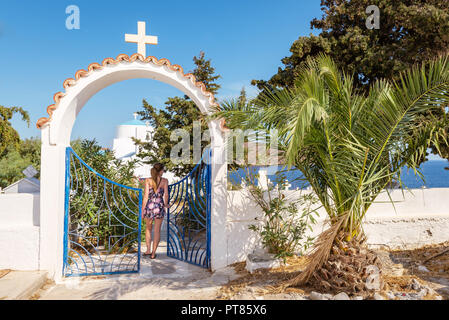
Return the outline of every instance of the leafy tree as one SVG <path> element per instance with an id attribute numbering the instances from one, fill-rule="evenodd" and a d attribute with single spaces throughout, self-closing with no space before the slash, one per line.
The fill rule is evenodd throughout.
<path id="1" fill-rule="evenodd" d="M 108 180 L 98 179 L 96 174 L 81 166 L 78 160 L 74 158 L 70 170 L 72 179 L 69 204 L 70 218 L 69 223 L 70 241 L 80 244 L 84 248 L 78 252 L 82 257 L 87 251 L 91 253 L 98 253 L 99 247 L 103 247 L 107 254 L 115 253 L 120 254 L 128 252 L 135 252 L 137 243 L 138 235 L 128 231 L 138 228 L 139 200 L 137 193 L 133 192 L 129 193 Z M 95 139 L 91 140 L 85 139 L 78 139 L 71 142 L 72 147 L 79 157 L 98 173 L 116 183 L 134 187 L 138 187 L 138 181 L 132 176 L 136 161 L 130 161 L 126 162 L 115 158 L 114 153 L 108 149 L 102 148 Z M 74 259 L 79 259 L 78 255 L 72 253 L 73 259 L 69 259 L 69 263 L 73 263 Z M 80 246 L 74 246 L 71 250 L 76 251 Z M 93 237 L 97 241 L 91 241 Z"/>
<path id="2" fill-rule="evenodd" d="M 17 149 L 20 144 L 20 138 L 18 133 L 12 126 L 9 120 L 11 120 L 14 114 L 18 113 L 22 116 L 22 120 L 27 122 L 29 127 L 30 122 L 29 113 L 20 107 L 5 107 L 0 105 L 0 157 L 5 156 L 8 147 L 11 145 L 13 149 Z"/>
<path id="3" fill-rule="evenodd" d="M 236 102 L 233 109 L 229 104 L 227 109 L 217 112 L 216 117 L 224 117 L 231 128 L 262 130 L 266 128 L 277 128 L 279 132 L 279 145 L 288 166 L 298 168 L 309 183 L 327 214 L 331 225 L 317 240 L 306 270 L 286 284 L 295 285 L 309 281 L 317 281 L 317 285 L 326 290 L 353 291 L 364 290 L 367 276 L 359 267 L 376 263 L 375 255 L 360 247 L 364 242 L 364 234 L 361 225 L 366 213 L 379 194 L 395 180 L 401 182 L 401 170 L 405 164 L 419 173 L 418 165 L 426 155 L 426 150 L 431 142 L 437 145 L 437 140 L 447 134 L 442 128 L 446 124 L 437 118 L 432 125 L 414 128 L 418 118 L 426 111 L 438 110 L 449 103 L 449 53 L 437 59 L 406 71 L 395 81 L 378 80 L 372 86 L 368 94 L 364 94 L 355 89 L 353 76 L 339 70 L 336 63 L 326 56 L 310 59 L 302 70 L 293 87 L 274 91 L 258 99 L 255 107 L 242 106 Z"/>
<path id="4" fill-rule="evenodd" d="M 24 176 L 22 172 L 30 163 L 29 159 L 22 157 L 18 150 L 12 149 L 7 152 L 6 156 L 2 157 L 0 160 L 0 188 L 4 188 L 19 180 L 23 178 Z"/>
<path id="5" fill-rule="evenodd" d="M 122 160 L 115 158 L 113 151 L 101 147 L 95 139 L 90 140 L 88 139 L 78 139 L 71 142 L 72 147 L 76 154 L 94 170 L 107 178 L 118 183 L 129 186 L 136 186 L 137 182 L 133 174 L 137 161 L 135 160 L 126 162 Z"/>
<path id="6" fill-rule="evenodd" d="M 142 120 L 148 120 L 155 129 L 152 142 L 147 142 L 138 140 L 134 140 L 139 147 L 138 157 L 146 163 L 152 164 L 158 162 L 163 163 L 167 169 L 179 176 L 183 176 L 189 173 L 193 169 L 196 164 L 191 161 L 188 163 L 175 164 L 170 160 L 170 156 L 172 149 L 178 142 L 170 139 L 172 132 L 177 129 L 183 129 L 190 133 L 190 153 L 192 156 L 193 148 L 193 127 L 194 121 L 199 121 L 204 141 L 201 141 L 202 150 L 210 143 L 204 133 L 208 128 L 206 120 L 203 115 L 193 101 L 188 96 L 182 97 L 173 97 L 168 99 L 165 103 L 165 109 L 157 110 L 145 100 L 143 100 L 142 110 L 137 112 L 140 116 Z M 211 65 L 211 60 L 206 60 L 204 52 L 200 52 L 199 56 L 193 58 L 195 68 L 191 73 L 195 76 L 197 80 L 203 82 L 209 92 L 216 94 L 220 86 L 216 81 L 220 76 L 215 74 L 215 70 Z"/>
<path id="7" fill-rule="evenodd" d="M 211 65 L 211 60 L 205 60 L 205 54 L 202 50 L 198 57 L 194 56 L 193 60 L 196 67 L 195 68 L 192 73 L 194 74 L 197 80 L 202 82 L 205 84 L 207 91 L 212 92 L 210 93 L 216 94 L 221 86 L 215 82 L 222 76 L 218 75 L 215 75 L 215 69 Z"/>
<path id="8" fill-rule="evenodd" d="M 31 138 L 19 142 L 18 147 L 14 145 L 9 146 L 5 151 L 5 155 L 0 158 L 0 187 L 3 188 L 25 177 L 22 171 L 31 164 L 40 173 L 40 158 L 41 148 L 40 150 L 41 143 L 39 138 Z M 39 179 L 39 174 L 35 177 Z"/>
<path id="9" fill-rule="evenodd" d="M 242 87 L 242 89 L 238 98 L 238 102 L 243 105 L 247 103 L 248 103 L 247 95 L 246 92 L 245 87 Z"/>
<path id="10" fill-rule="evenodd" d="M 38 137 L 31 137 L 33 138 L 28 138 L 20 142 L 19 153 L 22 157 L 29 160 L 30 164 L 31 165 L 40 173 L 40 169 L 41 165 L 40 166 L 41 158 L 41 139 Z M 39 179 L 39 174 L 35 177 Z"/>
<path id="11" fill-rule="evenodd" d="M 311 21 L 311 29 L 322 30 L 319 35 L 300 36 L 292 45 L 290 49 L 291 55 L 282 59 L 285 68 L 279 68 L 277 73 L 268 81 L 258 80 L 253 80 L 253 84 L 266 91 L 275 88 L 292 87 L 307 63 L 307 58 L 316 56 L 323 53 L 329 55 L 340 68 L 344 68 L 350 73 L 356 74 L 353 78 L 354 86 L 368 93 L 371 85 L 378 79 L 397 79 L 401 71 L 442 54 L 449 50 L 449 1 L 433 0 L 348 0 L 321 0 L 323 15 L 320 20 L 316 18 Z M 439 110 L 425 111 L 416 121 L 415 127 L 422 127 L 428 125 L 437 117 L 442 121 L 447 121 L 447 109 L 442 106 Z M 366 13 L 366 8 L 371 5 L 376 5 L 380 10 L 380 22 L 379 29 L 368 29 L 365 22 L 371 13 Z M 437 154 L 439 148 L 445 158 L 449 160 L 449 144 L 443 139 L 431 145 L 432 153 Z M 449 125 L 445 130 L 449 134 Z"/>
<path id="12" fill-rule="evenodd" d="M 241 189 L 243 184 L 249 198 L 253 200 L 262 211 L 262 219 L 256 218 L 258 223 L 248 225 L 249 229 L 259 234 L 263 247 L 267 249 L 269 253 L 275 254 L 275 258 L 282 258 L 286 263 L 286 257 L 291 256 L 296 253 L 301 254 L 309 248 L 313 242 L 313 238 L 305 235 L 307 230 L 312 230 L 312 225 L 316 223 L 315 216 L 319 216 L 314 207 L 318 200 L 313 193 L 301 193 L 300 196 L 294 199 L 287 194 L 284 190 L 288 182 L 285 174 L 281 171 L 277 171 L 275 174 L 274 184 L 269 182 L 266 176 L 266 189 L 260 187 L 258 183 L 261 178 L 256 167 L 245 164 L 241 170 L 234 169 L 231 171 L 236 179 L 229 179 L 232 188 L 235 190 Z"/>
<path id="13" fill-rule="evenodd" d="M 314 18 L 311 23 L 311 29 L 322 30 L 319 35 L 300 36 L 293 44 L 290 49 L 291 55 L 281 60 L 284 65 L 268 82 L 262 81 L 252 81 L 262 89 L 266 84 L 276 87 L 291 87 L 309 58 L 324 53 L 330 56 L 340 68 L 344 68 L 349 72 L 356 75 L 353 79 L 356 86 L 368 90 L 370 85 L 377 79 L 385 78 L 396 79 L 400 72 L 416 64 L 433 58 L 449 49 L 449 2 L 438 0 L 398 0 L 394 1 L 382 0 L 321 0 L 323 15 L 320 19 Z M 366 22 L 369 15 L 365 11 L 369 5 L 376 5 L 380 10 L 380 29 L 367 29 Z"/>

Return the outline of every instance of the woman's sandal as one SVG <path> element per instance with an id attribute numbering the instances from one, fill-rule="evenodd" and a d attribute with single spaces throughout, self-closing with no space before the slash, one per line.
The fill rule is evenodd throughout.
<path id="1" fill-rule="evenodd" d="M 143 253 L 143 256 L 150 256 L 153 254 L 151 253 Z"/>
<path id="2" fill-rule="evenodd" d="M 155 259 L 157 256 L 157 254 L 155 254 L 154 257 L 150 257 L 150 259 Z"/>

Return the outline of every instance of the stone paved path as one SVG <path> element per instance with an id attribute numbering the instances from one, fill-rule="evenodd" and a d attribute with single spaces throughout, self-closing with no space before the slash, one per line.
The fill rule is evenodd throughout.
<path id="1" fill-rule="evenodd" d="M 146 300 L 159 299 L 215 299 L 217 295 L 217 290 L 224 284 L 237 277 L 232 267 L 222 269 L 213 273 L 203 268 L 174 259 L 166 256 L 166 243 L 161 241 L 157 251 L 157 258 L 153 260 L 148 257 L 142 257 L 140 274 L 119 275 L 95 277 L 76 277 L 65 279 L 62 283 L 45 285 L 35 296 L 36 299 L 50 300 L 57 299 L 91 299 L 95 300 L 112 299 L 142 299 Z"/>
<path id="2" fill-rule="evenodd" d="M 32 299 L 53 300 L 60 299 L 67 300 L 76 299 L 99 300 L 124 300 L 128 299 L 147 300 L 163 300 L 167 299 L 188 300 L 205 300 L 221 298 L 228 298 L 232 300 L 258 300 L 262 299 L 279 300 L 317 300 L 338 299 L 334 297 L 327 297 L 317 298 L 305 293 L 294 293 L 270 294 L 262 288 L 267 279 L 260 279 L 260 281 L 250 281 L 240 292 L 228 297 L 219 292 L 222 286 L 232 280 L 239 278 L 242 275 L 237 275 L 233 267 L 224 268 L 213 273 L 203 268 L 180 261 L 166 256 L 166 249 L 165 242 L 161 242 L 157 252 L 158 256 L 154 261 L 148 257 L 142 257 L 141 274 L 136 274 L 93 277 L 76 277 L 65 279 L 62 283 L 54 284 L 50 283 L 46 285 L 34 295 Z M 405 271 L 404 266 L 392 260 L 388 251 L 383 254 L 379 251 L 379 256 L 383 264 L 385 273 L 396 276 L 401 276 Z M 441 288 L 437 288 L 429 284 L 430 288 L 441 294 Z M 378 299 L 391 298 L 378 295 Z M 448 286 L 449 282 L 440 285 L 444 287 Z"/>

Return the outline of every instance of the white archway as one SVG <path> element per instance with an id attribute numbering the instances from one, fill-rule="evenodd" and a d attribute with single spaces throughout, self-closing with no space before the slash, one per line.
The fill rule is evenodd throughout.
<path id="1" fill-rule="evenodd" d="M 110 58 L 105 58 L 101 64 L 93 63 L 85 70 L 76 71 L 75 78 L 70 78 L 64 81 L 65 92 L 59 92 L 54 95 L 55 104 L 49 106 L 47 110 L 49 117 L 39 119 L 37 125 L 42 131 L 40 222 L 40 270 L 49 270 L 49 276 L 57 280 L 61 279 L 63 262 L 63 246 L 65 183 L 65 151 L 70 143 L 71 132 L 77 116 L 88 100 L 99 91 L 114 83 L 129 79 L 142 78 L 154 79 L 171 85 L 182 91 L 192 99 L 203 114 L 210 115 L 216 103 L 213 95 L 206 91 L 204 84 L 197 81 L 192 74 L 185 74 L 180 66 L 171 64 L 167 59 L 157 59 L 151 56 L 144 59 L 142 55 L 136 53 L 130 57 L 122 53 L 116 59 Z M 211 266 L 213 271 L 226 265 L 226 255 L 227 249 L 223 244 L 226 240 L 225 226 L 226 220 L 226 165 L 224 135 L 219 121 L 215 120 L 209 123 L 212 153 L 212 201 L 211 224 Z"/>

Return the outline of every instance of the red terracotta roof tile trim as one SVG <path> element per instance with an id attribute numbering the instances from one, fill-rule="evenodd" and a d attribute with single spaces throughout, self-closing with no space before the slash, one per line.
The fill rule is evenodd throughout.
<path id="1" fill-rule="evenodd" d="M 110 58 L 106 58 L 102 61 L 101 65 L 97 63 L 92 63 L 88 66 L 87 71 L 83 69 L 78 70 L 75 74 L 75 78 L 69 78 L 64 81 L 63 84 L 64 89 L 74 86 L 80 78 L 87 77 L 92 71 L 99 70 L 106 66 L 123 62 L 124 61 L 129 62 L 133 62 L 137 60 L 148 63 L 152 63 L 156 65 L 165 65 L 173 71 L 178 72 L 183 76 L 191 80 L 196 87 L 200 88 L 203 94 L 211 101 L 212 105 L 218 106 L 212 93 L 206 90 L 204 83 L 197 81 L 194 75 L 190 73 L 184 74 L 183 68 L 179 65 L 173 64 L 167 59 L 163 58 L 158 60 L 158 59 L 152 56 L 145 58 L 140 54 L 136 53 L 130 57 L 125 54 L 119 54 L 116 59 Z M 44 117 L 39 119 L 36 124 L 37 128 L 40 129 L 46 124 L 51 121 L 52 115 L 57 108 L 61 99 L 65 96 L 65 92 L 58 92 L 52 97 L 55 103 L 47 107 L 47 112 L 50 117 Z"/>

